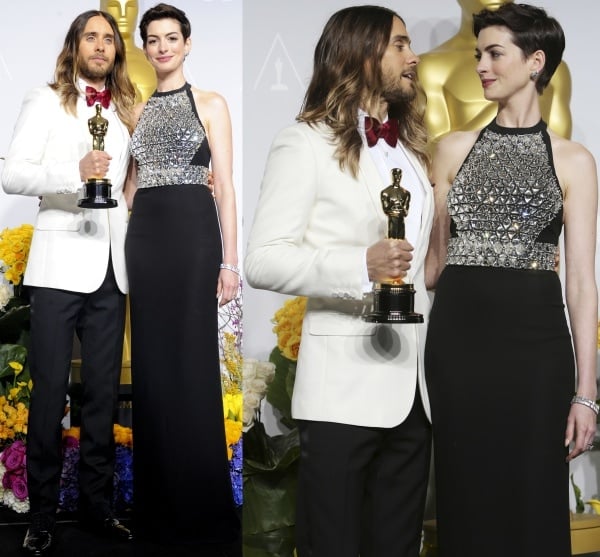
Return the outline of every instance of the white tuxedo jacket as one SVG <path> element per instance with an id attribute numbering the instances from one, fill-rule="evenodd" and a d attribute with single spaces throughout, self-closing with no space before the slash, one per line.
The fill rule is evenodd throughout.
<path id="1" fill-rule="evenodd" d="M 24 283 L 28 285 L 54 288 L 86 293 L 95 291 L 104 280 L 110 253 L 118 286 L 125 294 L 128 288 L 124 256 L 124 244 L 128 215 L 123 189 L 129 157 L 129 132 L 116 116 L 113 105 L 102 114 L 110 119 L 104 148 L 112 157 L 107 176 L 112 182 L 111 196 L 118 201 L 118 207 L 109 209 L 82 209 L 76 206 L 82 184 L 79 171 L 79 160 L 92 149 L 92 138 L 86 121 L 94 114 L 93 107 L 87 107 L 83 98 L 79 99 L 77 107 L 78 118 L 70 115 L 61 107 L 58 95 L 47 86 L 32 90 L 25 97 L 2 173 L 2 186 L 6 193 L 41 197 Z M 111 144 L 120 147 L 111 151 Z M 115 115 L 106 115 L 111 110 Z"/>
<path id="2" fill-rule="evenodd" d="M 376 427 L 393 427 L 403 422 L 412 407 L 417 380 L 426 412 L 430 414 L 423 370 L 423 354 L 426 324 L 381 325 L 364 322 L 362 316 L 372 310 L 372 295 L 363 293 L 363 277 L 366 248 L 386 236 L 387 218 L 381 206 L 380 191 L 386 186 L 368 152 L 361 152 L 359 175 L 356 179 L 340 169 L 326 128 L 297 124 L 284 130 L 276 137 L 270 152 L 245 260 L 245 274 L 250 285 L 287 294 L 308 296 L 292 403 L 292 413 L 295 418 Z M 433 215 L 432 188 L 421 165 L 411 153 L 407 152 L 425 191 L 421 228 L 409 275 L 416 288 L 415 310 L 428 318 L 429 302 L 424 282 L 424 263 Z"/>

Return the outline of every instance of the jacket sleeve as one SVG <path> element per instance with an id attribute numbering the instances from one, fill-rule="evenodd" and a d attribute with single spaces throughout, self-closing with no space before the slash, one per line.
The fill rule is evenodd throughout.
<path id="1" fill-rule="evenodd" d="M 359 299 L 363 297 L 362 278 L 366 246 L 347 241 L 342 231 L 336 236 L 336 219 L 344 219 L 345 215 L 335 205 L 335 199 L 324 194 L 324 165 L 337 163 L 330 155 L 331 149 L 323 135 L 302 124 L 285 129 L 275 138 L 269 154 L 245 259 L 245 273 L 250 286 L 292 295 Z M 348 225 L 346 220 L 340 229 Z"/>
<path id="2" fill-rule="evenodd" d="M 26 96 L 16 123 L 13 136 L 5 162 L 2 174 L 2 186 L 6 193 L 33 196 L 42 196 L 52 194 L 72 194 L 77 193 L 82 184 L 79 172 L 79 160 L 69 155 L 76 152 L 65 148 L 64 157 L 48 156 L 49 142 L 71 139 L 64 135 L 60 135 L 61 122 L 57 120 L 62 109 L 54 92 L 47 87 L 32 90 Z M 54 147 L 51 152 L 55 154 L 62 151 Z"/>

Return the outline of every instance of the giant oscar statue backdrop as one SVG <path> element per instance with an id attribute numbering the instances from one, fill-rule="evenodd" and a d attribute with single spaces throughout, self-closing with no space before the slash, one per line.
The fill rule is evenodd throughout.
<path id="1" fill-rule="evenodd" d="M 154 70 L 146 58 L 143 50 L 136 46 L 134 41 L 139 9 L 137 0 L 101 0 L 99 9 L 109 13 L 113 16 L 124 39 L 128 72 L 130 78 L 135 88 L 137 102 L 145 102 L 156 89 L 156 78 Z M 131 329 L 129 309 L 129 301 L 127 297 L 127 309 L 122 361 L 121 384 L 121 395 L 119 403 L 120 412 L 127 408 L 129 402 L 127 394 L 128 387 L 122 388 L 131 384 Z M 72 361 L 72 383 L 80 384 L 80 372 L 81 360 L 77 359 Z M 120 424 L 125 425 L 130 425 L 130 413 L 126 411 L 120 417 Z"/>
<path id="2" fill-rule="evenodd" d="M 111 14 L 116 20 L 119 30 L 123 37 L 125 45 L 128 74 L 135 88 L 137 102 L 145 102 L 156 89 L 156 78 L 154 70 L 148 61 L 142 49 L 136 46 L 134 41 L 139 9 L 137 0 L 100 0 L 100 9 Z M 129 310 L 129 300 L 127 300 L 127 309 L 125 333 L 123 352 L 123 364 L 121 382 L 131 384 L 131 330 Z"/>
<path id="3" fill-rule="evenodd" d="M 494 119 L 497 111 L 496 103 L 487 101 L 484 97 L 480 79 L 476 72 L 476 62 L 474 57 L 476 45 L 476 39 L 473 33 L 473 14 L 485 8 L 494 9 L 513 0 L 456 0 L 462 9 L 461 22 L 458 33 L 445 42 L 428 52 L 420 55 L 420 62 L 417 67 L 419 78 L 427 96 L 426 123 L 432 142 L 451 131 L 469 131 L 482 128 Z M 540 99 L 543 118 L 552 130 L 566 138 L 571 137 L 572 124 L 569 106 L 571 94 L 571 84 L 570 73 L 565 63 L 561 62 L 549 84 Z"/>
<path id="4" fill-rule="evenodd" d="M 156 88 L 156 79 L 154 71 L 141 48 L 137 47 L 134 41 L 139 9 L 137 0 L 100 0 L 100 9 L 111 14 L 115 19 L 125 44 L 128 74 L 136 90 L 136 98 L 138 102 L 147 100 Z"/>

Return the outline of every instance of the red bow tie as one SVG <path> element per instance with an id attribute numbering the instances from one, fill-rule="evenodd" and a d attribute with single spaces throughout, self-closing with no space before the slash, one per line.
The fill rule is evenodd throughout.
<path id="1" fill-rule="evenodd" d="M 87 86 L 85 91 L 87 106 L 91 106 L 96 103 L 100 103 L 104 109 L 108 109 L 110 104 L 111 96 L 110 90 L 105 89 L 99 93 L 94 87 Z"/>
<path id="2" fill-rule="evenodd" d="M 381 137 L 392 147 L 396 147 L 399 136 L 399 123 L 397 119 L 390 119 L 382 124 L 376 119 L 365 115 L 365 132 L 368 146 L 371 147 L 375 145 Z"/>

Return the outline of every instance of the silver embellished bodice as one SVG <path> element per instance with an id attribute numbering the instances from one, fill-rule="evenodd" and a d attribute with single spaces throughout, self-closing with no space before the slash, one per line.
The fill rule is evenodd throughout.
<path id="1" fill-rule="evenodd" d="M 455 178 L 447 198 L 448 211 L 452 221 L 447 260 L 447 265 L 463 265 L 548 270 L 554 270 L 562 219 L 562 194 L 553 166 L 549 136 L 544 123 L 525 129 L 500 127 L 493 121 L 480 135 Z"/>
<path id="2" fill-rule="evenodd" d="M 132 137 L 131 152 L 138 164 L 137 179 L 138 188 L 145 188 L 170 185 L 193 184 L 208 184 L 208 166 L 210 157 L 205 130 L 195 110 L 190 85 L 186 83 L 182 88 L 164 93 L 156 92 L 150 97 L 141 115 Z"/>

